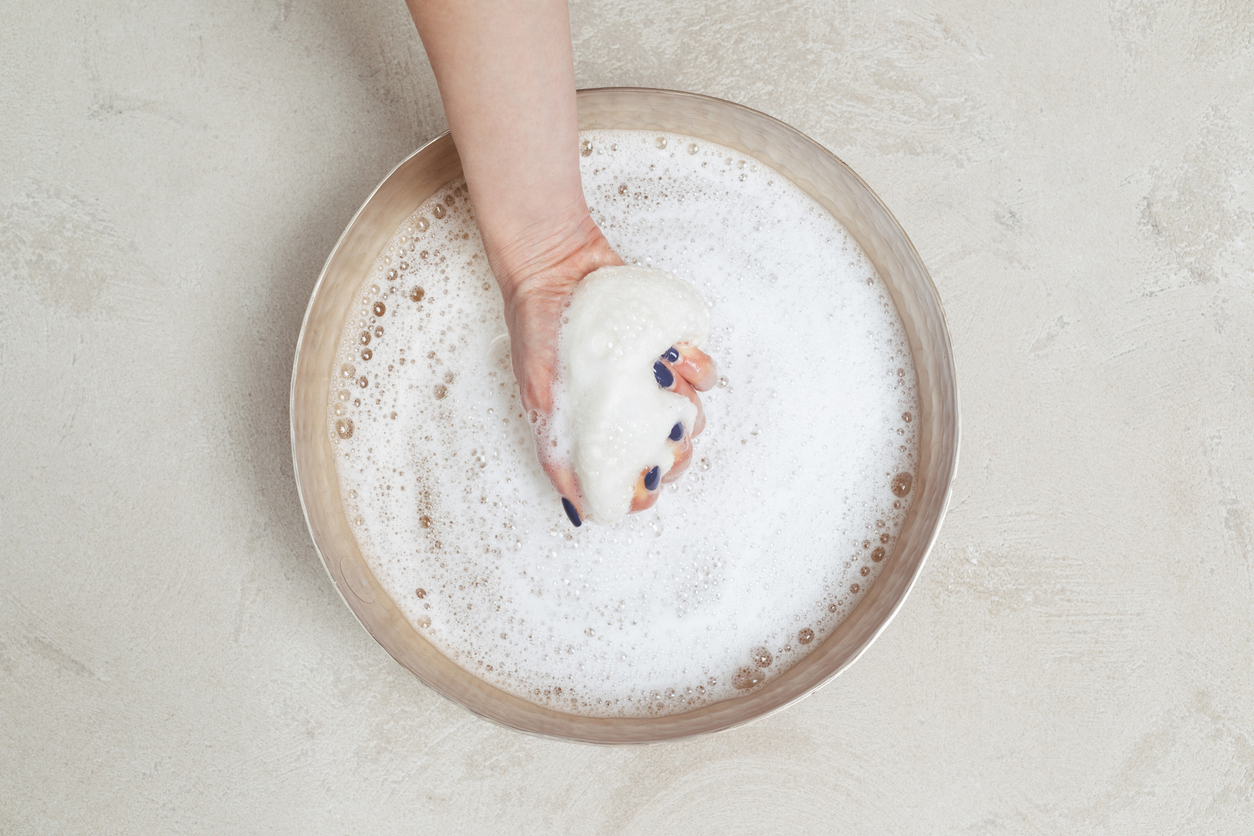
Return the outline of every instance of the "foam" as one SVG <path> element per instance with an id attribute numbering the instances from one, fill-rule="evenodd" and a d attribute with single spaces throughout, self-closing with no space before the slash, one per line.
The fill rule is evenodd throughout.
<path id="1" fill-rule="evenodd" d="M 690 432 L 697 416 L 696 406 L 684 396 L 658 387 L 652 366 L 669 347 L 680 342 L 700 347 L 706 343 L 710 327 L 710 308 L 693 288 L 675 275 L 652 267 L 603 267 L 586 277 L 573 292 L 559 340 L 559 363 L 562 370 L 554 388 L 555 412 L 559 418 L 552 426 L 568 427 L 571 446 L 567 460 L 573 462 L 585 503 L 585 519 L 613 524 L 628 513 L 641 472 L 657 465 L 664 474 L 676 462 L 666 438 L 677 422 Z"/>
<path id="2" fill-rule="evenodd" d="M 328 420 L 346 512 L 371 569 L 404 614 L 432 644 L 463 668 L 510 693 L 559 710 L 602 716 L 644 716 L 677 712 L 759 688 L 819 645 L 869 589 L 894 546 L 913 494 L 902 474 L 913 473 L 917 447 L 915 376 L 903 330 L 886 288 L 852 238 L 821 207 L 768 167 L 720 146 L 671 134 L 591 131 L 583 136 L 582 174 L 592 215 L 624 260 L 681 274 L 711 305 L 715 323 L 706 348 L 719 362 L 721 382 L 704 400 L 708 430 L 695 441 L 692 467 L 652 509 L 609 526 L 571 527 L 534 456 L 529 424 L 518 403 L 498 297 L 461 183 L 438 193 L 403 224 L 367 276 L 343 331 L 336 367 L 353 367 L 330 394 Z"/>

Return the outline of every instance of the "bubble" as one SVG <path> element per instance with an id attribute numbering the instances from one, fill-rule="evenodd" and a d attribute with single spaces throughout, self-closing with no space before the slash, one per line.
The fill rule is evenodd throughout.
<path id="1" fill-rule="evenodd" d="M 425 529 L 430 528 L 432 523 L 431 517 L 427 515 L 420 515 L 419 520 L 420 526 Z"/>
<path id="2" fill-rule="evenodd" d="M 382 326 L 377 326 L 374 330 L 374 334 L 376 338 L 382 337 L 384 333 L 384 330 Z"/>
<path id="3" fill-rule="evenodd" d="M 428 616 L 420 615 L 415 620 L 415 624 L 418 628 L 423 629 L 429 628 L 431 624 L 431 620 Z"/>
<path id="4" fill-rule="evenodd" d="M 409 299 L 416 303 L 422 301 L 425 295 L 425 292 L 423 288 L 419 286 L 415 286 L 409 293 Z"/>
<path id="5" fill-rule="evenodd" d="M 864 578 L 870 574 L 870 567 L 866 566 L 862 566 L 860 569 L 860 573 Z"/>
<path id="6" fill-rule="evenodd" d="M 872 561 L 876 562 L 880 562 L 886 557 L 886 550 L 882 547 L 877 547 L 871 554 Z"/>
<path id="7" fill-rule="evenodd" d="M 429 221 L 424 217 L 420 217 L 416 222 L 416 227 L 419 232 L 423 232 L 427 231 L 430 225 Z"/>
<path id="8" fill-rule="evenodd" d="M 900 472 L 893 479 L 891 485 L 892 492 L 899 497 L 905 497 L 910 491 L 912 487 L 913 477 L 911 473 L 907 472 Z"/>
<path id="9" fill-rule="evenodd" d="M 343 403 L 336 403 L 333 408 L 333 414 L 336 416 L 343 416 L 347 414 L 348 410 L 347 406 Z"/>
<path id="10" fill-rule="evenodd" d="M 437 205 L 433 207 L 432 213 L 436 219 L 441 219 L 445 216 L 446 212 L 445 208 L 441 205 Z"/>
<path id="11" fill-rule="evenodd" d="M 397 269 L 393 268 L 389 269 L 386 275 L 387 280 L 392 281 L 396 279 L 399 275 Z"/>
<path id="12" fill-rule="evenodd" d="M 698 147 L 696 143 L 691 143 L 687 146 L 687 150 L 690 155 L 694 155 L 698 152 Z"/>
<path id="13" fill-rule="evenodd" d="M 352 364 L 344 363 L 340 368 L 340 376 L 346 379 L 354 377 L 356 370 Z"/>
<path id="14" fill-rule="evenodd" d="M 658 136 L 655 140 L 655 146 L 659 149 L 665 149 L 667 146 L 667 138 Z"/>
<path id="15" fill-rule="evenodd" d="M 764 681 L 766 677 L 765 673 L 748 667 L 740 669 L 733 678 L 733 687 L 739 690 L 749 690 Z"/>
<path id="16" fill-rule="evenodd" d="M 421 599 L 425 598 L 427 594 L 426 590 L 422 588 L 416 588 L 416 596 Z"/>
<path id="17" fill-rule="evenodd" d="M 338 437 L 342 439 L 348 439 L 353 435 L 354 427 L 353 421 L 347 417 L 336 421 L 335 426 Z"/>
<path id="18" fill-rule="evenodd" d="M 369 331 L 363 330 L 360 334 L 358 339 L 360 344 L 364 346 L 369 344 L 371 340 L 371 335 Z"/>
<path id="19" fill-rule="evenodd" d="M 374 303 L 373 310 L 374 316 L 378 317 L 382 317 L 386 311 L 386 307 L 382 301 Z"/>
<path id="20" fill-rule="evenodd" d="M 372 350 L 368 348 L 361 350 L 360 356 L 363 361 L 368 361 L 372 358 L 373 354 Z"/>
<path id="21" fill-rule="evenodd" d="M 434 388 L 434 395 L 436 399 L 443 399 L 447 393 L 447 387 L 443 384 L 436 384 Z"/>
<path id="22" fill-rule="evenodd" d="M 618 195 L 625 195 L 628 190 L 627 184 L 620 184 L 618 188 Z"/>
<path id="23" fill-rule="evenodd" d="M 358 385 L 362 388 L 367 388 L 368 384 L 368 379 L 365 375 L 361 375 L 357 381 Z"/>
<path id="24" fill-rule="evenodd" d="M 590 156 L 593 150 L 593 146 L 591 142 L 587 140 L 583 140 L 580 144 L 580 152 L 581 156 L 586 157 Z"/>
<path id="25" fill-rule="evenodd" d="M 798 642 L 803 645 L 808 645 L 814 640 L 814 631 L 808 627 L 799 631 L 798 636 Z"/>
<path id="26" fill-rule="evenodd" d="M 856 594 L 860 592 L 861 588 L 859 584 L 855 583 L 850 585 L 850 592 Z"/>
<path id="27" fill-rule="evenodd" d="M 772 655 L 766 647 L 759 646 L 752 649 L 750 653 L 754 664 L 761 668 L 769 667 L 773 661 Z"/>
<path id="28" fill-rule="evenodd" d="M 342 389 L 337 392 L 337 399 L 342 402 L 347 402 L 351 396 L 351 392 L 347 389 Z"/>
<path id="29" fill-rule="evenodd" d="M 902 420 L 906 423 L 910 423 L 913 419 L 913 415 L 909 412 L 904 412 L 902 415 Z"/>

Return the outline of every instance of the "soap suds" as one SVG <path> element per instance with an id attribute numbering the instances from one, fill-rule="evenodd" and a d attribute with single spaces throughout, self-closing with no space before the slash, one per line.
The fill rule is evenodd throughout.
<path id="1" fill-rule="evenodd" d="M 399 228 L 364 281 L 342 331 L 327 419 L 346 513 L 371 570 L 407 619 L 448 658 L 496 687 L 550 708 L 596 716 L 647 716 L 680 712 L 761 687 L 819 645 L 864 596 L 892 555 L 913 494 L 918 420 L 915 374 L 904 332 L 885 286 L 850 235 L 810 198 L 756 159 L 686 136 L 640 132 L 587 132 L 581 166 L 592 215 L 624 261 L 665 269 L 685 278 L 711 306 L 714 324 L 705 350 L 718 359 L 721 381 L 704 402 L 708 430 L 696 440 L 692 465 L 653 508 L 609 526 L 571 527 L 535 456 L 531 428 L 518 402 L 504 332 L 501 300 L 481 248 L 463 183 L 454 183 L 428 200 Z"/>

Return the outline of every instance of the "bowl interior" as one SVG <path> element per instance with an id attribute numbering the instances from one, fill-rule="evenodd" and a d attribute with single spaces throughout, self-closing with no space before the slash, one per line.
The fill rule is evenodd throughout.
<path id="1" fill-rule="evenodd" d="M 936 537 L 945 511 L 957 458 L 959 435 L 957 395 L 949 336 L 937 293 L 921 260 L 897 221 L 864 182 L 847 165 L 794 129 L 758 112 L 717 99 L 677 92 L 634 89 L 600 89 L 578 94 L 581 129 L 655 130 L 694 136 L 752 155 L 799 186 L 841 222 L 858 241 L 888 287 L 909 339 L 918 379 L 919 411 L 919 459 L 911 509 L 886 565 L 860 603 L 818 647 L 782 675 L 746 695 L 680 714 L 655 718 L 597 718 L 566 714 L 535 705 L 491 686 L 449 661 L 413 628 L 375 579 L 353 536 L 340 499 L 326 412 L 338 339 L 356 292 L 377 256 L 402 221 L 442 186 L 461 175 L 460 159 L 447 133 L 415 152 L 388 175 L 355 216 L 331 254 L 311 298 L 297 348 L 291 396 L 292 442 L 297 485 L 313 539 L 332 581 L 363 626 L 401 664 L 428 685 L 476 713 L 519 730 L 586 742 L 609 743 L 650 742 L 712 732 L 760 718 L 810 693 L 852 663 L 889 622 L 910 589 Z"/>

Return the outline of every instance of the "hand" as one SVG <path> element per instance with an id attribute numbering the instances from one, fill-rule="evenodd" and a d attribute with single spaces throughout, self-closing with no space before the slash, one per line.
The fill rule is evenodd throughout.
<path id="1" fill-rule="evenodd" d="M 636 485 L 630 512 L 634 513 L 651 507 L 658 500 L 660 484 L 676 481 L 690 464 L 693 448 L 692 440 L 704 430 L 705 416 L 697 391 L 708 391 L 718 379 L 713 359 L 696 347 L 680 342 L 668 349 L 654 364 L 654 376 L 660 387 L 683 395 L 693 403 L 697 410 L 692 428 L 686 428 L 680 423 L 676 424 L 666 440 L 675 462 L 666 474 L 660 474 L 658 467 L 644 470 Z"/>
<path id="2" fill-rule="evenodd" d="M 585 216 L 560 231 L 529 240 L 525 238 L 499 250 L 489 249 L 489 259 L 501 285 L 515 377 L 519 384 L 522 404 L 535 432 L 554 410 L 552 388 L 557 372 L 557 342 L 563 311 L 577 283 L 599 267 L 623 264 L 589 216 Z M 675 481 L 691 463 L 692 439 L 704 429 L 705 418 L 697 392 L 709 390 L 717 380 L 713 359 L 695 347 L 680 343 L 667 351 L 655 362 L 654 373 L 659 386 L 687 397 L 697 408 L 697 416 L 691 429 L 678 424 L 668 440 L 675 462 L 665 475 L 656 468 L 641 471 L 630 509 L 633 513 L 650 508 L 658 499 L 661 484 Z M 571 462 L 544 455 L 544 450 L 536 451 L 547 476 L 563 498 L 567 514 L 576 526 L 582 523 L 583 496 Z"/>

